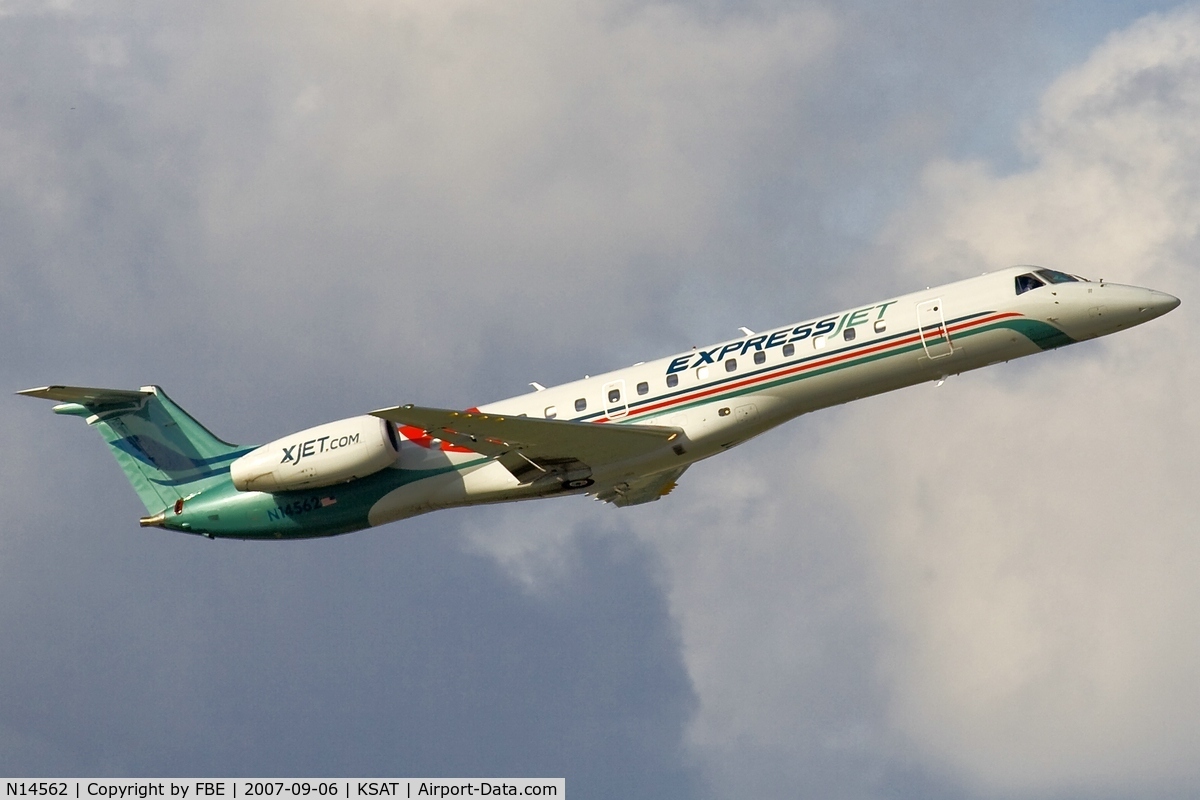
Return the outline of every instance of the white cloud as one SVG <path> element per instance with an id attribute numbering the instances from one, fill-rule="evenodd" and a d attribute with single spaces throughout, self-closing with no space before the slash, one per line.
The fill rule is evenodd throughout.
<path id="1" fill-rule="evenodd" d="M 878 700 L 870 673 L 870 643 L 878 631 L 872 613 L 874 593 L 862 569 L 864 535 L 841 522 L 821 491 L 823 462 L 812 442 L 796 435 L 786 439 L 795 449 L 762 441 L 745 446 L 745 452 L 695 466 L 668 500 L 646 508 L 636 526 L 644 540 L 661 549 L 669 574 L 669 599 L 680 622 L 685 660 L 701 705 L 688 737 L 721 797 L 744 792 L 758 796 L 780 796 L 780 787 L 799 781 L 833 795 L 870 783 L 872 776 L 857 774 L 848 764 L 871 762 L 882 746 Z"/>
<path id="2" fill-rule="evenodd" d="M 886 443 L 870 472 L 881 495 L 859 507 L 877 532 L 877 570 L 888 591 L 893 722 L 921 748 L 982 786 L 1001 791 L 1160 789 L 1200 780 L 1200 701 L 1190 677 L 1200 671 L 1200 592 L 1191 576 L 1200 554 L 1186 500 L 1200 464 L 1194 329 L 1188 304 L 1200 282 L 1194 258 L 1200 195 L 1200 96 L 1194 79 L 1200 67 L 1200 14 L 1188 11 L 1146 20 L 1110 40 L 1048 90 L 1026 140 L 1037 164 L 1027 172 L 996 178 L 976 166 L 934 165 L 922 196 L 899 237 L 914 269 L 956 251 L 999 262 L 1036 258 L 1085 274 L 1153 286 L 1185 298 L 1181 312 L 1104 342 L 1054 354 L 1026 367 L 963 380 L 953 398 L 905 396 L 899 406 L 910 419 L 952 420 L 913 436 L 869 417 L 857 421 Z"/>
<path id="3" fill-rule="evenodd" d="M 217 167 L 199 186 L 213 260 L 224 266 L 222 278 L 250 299 L 268 291 L 283 301 L 299 305 L 356 303 L 359 320 L 388 320 L 392 336 L 416 340 L 441 322 L 443 308 L 469 309 L 475 322 L 457 354 L 471 353 L 480 327 L 512 331 L 514 317 L 538 317 L 546 331 L 620 329 L 675 276 L 643 268 L 645 259 L 704 253 L 710 230 L 718 226 L 739 167 L 786 113 L 763 88 L 778 80 L 797 81 L 829 51 L 837 30 L 829 14 L 802 6 L 763 21 L 727 17 L 706 21 L 675 6 L 634 6 L 615 10 L 607 3 L 519 5 L 456 2 L 430 5 L 372 6 L 347 16 L 341 7 L 313 4 L 300 16 L 269 16 L 262 25 L 200 42 L 201 53 L 172 80 L 179 99 L 165 108 L 194 121 L 202 109 Z M 263 94 L 257 124 L 233 140 L 218 122 L 247 108 L 229 105 L 225 89 L 239 80 Z M 346 297 L 329 265 L 394 289 L 367 297 Z M 587 286 L 593 301 L 573 308 L 563 305 L 564 285 Z M 415 295 L 430 307 L 390 316 L 389 305 Z M 279 54 L 265 73 L 255 61 L 263 50 Z M 256 92 L 238 92 L 237 103 L 252 102 Z"/>
<path id="4" fill-rule="evenodd" d="M 1200 282 L 1195 261 L 1200 164 L 1200 14 L 1191 11 L 1147 19 L 1111 39 L 1049 89 L 1024 138 L 1032 166 L 1014 175 L 995 175 L 982 163 L 942 161 L 929 165 L 921 191 L 891 223 L 880 242 L 915 286 L 1019 262 L 1039 261 L 1077 273 L 1149 285 L 1184 297 L 1181 311 L 1116 337 L 862 403 L 802 420 L 822 432 L 814 447 L 793 430 L 764 457 L 727 457 L 718 468 L 727 479 L 701 507 L 711 512 L 696 538 L 663 541 L 688 664 L 701 702 L 693 739 L 728 786 L 753 777 L 741 764 L 772 749 L 811 764 L 820 740 L 812 728 L 815 705 L 837 671 L 812 672 L 806 664 L 847 624 L 872 666 L 846 685 L 879 695 L 878 704 L 847 698 L 824 732 L 860 721 L 858 746 L 881 762 L 915 757 L 924 770 L 984 794 L 1043 796 L 1064 792 L 1163 792 L 1200 784 L 1200 698 L 1193 685 L 1200 668 L 1200 590 L 1194 579 L 1200 548 L 1187 502 L 1200 469 L 1200 387 L 1190 315 Z M 806 551 L 831 538 L 849 549 L 832 567 L 847 585 L 817 585 Z M 813 530 L 802 521 L 815 508 L 820 518 L 841 517 L 849 531 Z M 764 470 L 753 487 L 734 487 L 749 469 Z M 862 791 L 882 790 L 887 777 L 874 776 Z"/>
<path id="5" fill-rule="evenodd" d="M 675 339 L 674 326 L 703 337 L 717 316 L 786 308 L 828 297 L 832 286 L 909 288 L 1026 260 L 1178 293 L 1185 306 L 1162 320 L 1111 339 L 813 416 L 689 472 L 667 501 L 622 511 L 566 500 L 464 517 L 470 546 L 495 558 L 526 591 L 553 602 L 578 567 L 580 525 L 629 526 L 660 553 L 699 709 L 689 731 L 692 749 L 721 793 L 791 796 L 800 784 L 823 796 L 887 795 L 896 769 L 1002 794 L 1198 785 L 1196 714 L 1196 547 L 1184 510 L 1198 464 L 1192 312 L 1198 177 L 1195 14 L 1153 19 L 1117 35 L 1050 89 L 1022 137 L 1029 168 L 999 175 L 992 161 L 936 160 L 875 244 L 878 262 L 844 276 L 845 237 L 862 242 L 907 188 L 905 166 L 943 148 L 954 115 L 993 105 L 972 76 L 992 87 L 1017 79 L 994 64 L 1038 61 L 1020 30 L 1027 7 L 961 11 L 940 1 L 845 15 L 814 4 L 737 13 L 671 4 L 455 3 L 215 3 L 192 7 L 91 6 L 57 29 L 41 18 L 8 54 L 17 78 L 0 88 L 0 179 L 7 193 L 2 303 L 27 370 L 87 369 L 96 381 L 138 384 L 171 369 L 211 391 L 249 435 L 261 438 L 322 419 L 313 395 L 336 394 L 353 414 L 371 380 L 409 400 L 478 402 L 568 375 L 523 374 L 524 369 L 604 369 L 592 356 L 630 352 L 631 326 Z M 34 5 L 8 2 L 0 15 L 31 16 Z"/>
<path id="6" fill-rule="evenodd" d="M 584 519 L 595 519 L 594 512 L 576 498 L 557 498 L 540 504 L 522 504 L 520 512 L 511 512 L 506 508 L 488 508 L 486 515 L 471 515 L 463 526 L 467 550 L 493 558 L 509 577 L 528 594 L 550 600 L 556 592 L 567 590 L 574 571 L 578 569 L 576 544 L 578 527 Z"/>
<path id="7" fill-rule="evenodd" d="M 744 189 L 791 157 L 776 144 L 796 113 L 796 99 L 827 63 L 840 34 L 836 17 L 815 3 L 749 14 L 718 14 L 671 4 L 529 3 L 512 6 L 460 0 L 433 4 L 262 3 L 247 14 L 240 3 L 138 10 L 99 5 L 58 33 L 62 54 L 31 70 L 45 84 L 32 93 L 9 86 L 7 120 L 0 123 L 0 178 L 14 190 L 13 251 L 1 273 L 12 308 L 42 305 L 93 324 L 89 336 L 129 337 L 129 318 L 206 343 L 207 353 L 246 349 L 273 363 L 268 379 L 286 385 L 316 362 L 357 376 L 382 363 L 404 376 L 380 380 L 391 389 L 417 384 L 454 387 L 464 395 L 442 402 L 480 403 L 513 393 L 523 380 L 497 386 L 491 360 L 502 349 L 508 369 L 527 352 L 529 364 L 587 355 L 590 370 L 616 367 L 606 349 L 687 315 L 676 295 L 723 280 L 728 256 L 718 245 Z M 482 389 L 464 385 L 463 375 L 478 375 Z M 529 375 L 547 383 L 575 375 Z M 227 379 L 230 371 L 213 356 L 211 366 Z M 437 346 L 439 359 L 417 351 Z"/>

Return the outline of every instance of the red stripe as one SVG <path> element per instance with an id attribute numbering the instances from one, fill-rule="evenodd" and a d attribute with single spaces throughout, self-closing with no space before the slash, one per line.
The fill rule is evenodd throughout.
<path id="1" fill-rule="evenodd" d="M 771 381 L 810 370 L 919 342 L 921 338 L 919 333 L 901 339 L 808 362 L 767 374 L 697 392 L 631 411 L 620 419 L 644 414 L 665 408 L 691 402 L 758 383 Z M 1014 312 L 1004 312 L 990 315 L 981 319 L 965 321 L 946 329 L 951 333 L 960 332 L 969 328 L 1012 317 L 1023 316 Z M 611 421 L 610 417 L 600 417 L 593 422 L 602 423 Z"/>

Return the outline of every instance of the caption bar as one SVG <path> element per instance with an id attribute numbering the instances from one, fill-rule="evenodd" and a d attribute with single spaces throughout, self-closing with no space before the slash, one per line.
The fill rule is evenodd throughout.
<path id="1" fill-rule="evenodd" d="M 293 779 L 3 779 L 4 798 L 67 798 L 71 800 L 146 800 L 150 798 L 173 798 L 177 800 L 260 800 L 264 798 L 304 798 L 334 800 L 350 800 L 392 798 L 493 798 L 510 797 L 565 798 L 565 779 L 535 779 L 531 778 L 463 779 L 436 778 L 414 779 L 339 779 L 333 780 Z"/>

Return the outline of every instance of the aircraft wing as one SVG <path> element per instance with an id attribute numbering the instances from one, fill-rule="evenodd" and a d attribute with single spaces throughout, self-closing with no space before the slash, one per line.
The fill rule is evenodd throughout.
<path id="1" fill-rule="evenodd" d="M 408 405 L 370 412 L 376 416 L 405 425 L 417 427 L 448 442 L 497 459 L 524 484 L 546 476 L 570 480 L 589 477 L 592 471 L 605 465 L 650 455 L 670 446 L 682 433 L 681 429 L 661 426 L 600 424 L 419 407 Z"/>
<path id="2" fill-rule="evenodd" d="M 619 507 L 642 504 L 655 501 L 668 494 L 674 489 L 680 476 L 686 471 L 687 465 L 681 467 L 615 486 L 596 493 L 596 498 L 613 504 Z"/>

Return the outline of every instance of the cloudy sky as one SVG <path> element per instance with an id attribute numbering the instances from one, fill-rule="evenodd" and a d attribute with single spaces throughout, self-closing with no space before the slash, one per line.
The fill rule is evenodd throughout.
<path id="1" fill-rule="evenodd" d="M 579 498 L 435 514 L 332 540 L 278 544 L 216 542 L 136 527 L 142 508 L 95 433 L 27 398 L 1 397 L 0 774 L 72 776 L 565 776 L 571 798 L 1174 798 L 1200 795 L 1200 529 L 1194 509 L 1200 464 L 1200 371 L 1195 320 L 1200 284 L 1200 7 L 1164 2 L 698 2 L 207 2 L 201 4 L 0 0 L 0 374 L 7 392 L 54 382 L 131 388 L 156 382 L 223 438 L 250 444 L 392 403 L 466 407 L 720 339 L 1020 262 L 1171 291 L 1184 305 L 1154 323 L 1110 338 L 812 415 L 691 470 L 668 500 L 623 511 Z"/>

